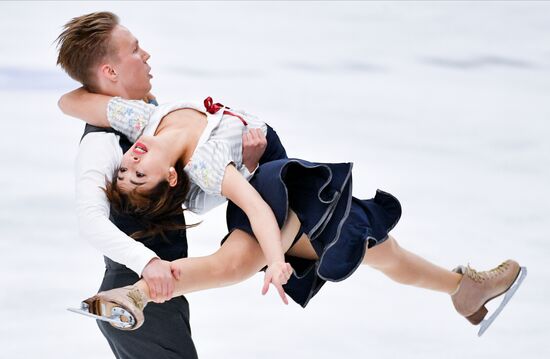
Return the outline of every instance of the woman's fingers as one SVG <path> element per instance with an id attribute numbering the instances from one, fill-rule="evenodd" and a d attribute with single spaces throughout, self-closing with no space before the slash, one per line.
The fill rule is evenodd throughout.
<path id="1" fill-rule="evenodd" d="M 287 281 L 283 273 L 280 273 L 277 277 L 278 280 L 273 279 L 271 282 L 275 287 L 278 291 L 279 295 L 285 304 L 288 304 L 288 300 L 284 291 L 283 285 L 286 284 Z"/>
<path id="2" fill-rule="evenodd" d="M 281 285 L 282 285 L 286 284 L 287 280 L 287 277 L 286 272 L 282 271 L 276 275 L 272 280 L 272 283 L 276 286 L 280 284 Z"/>
<path id="3" fill-rule="evenodd" d="M 288 304 L 288 300 L 285 292 L 281 284 L 277 285 L 275 285 L 280 296 L 283 301 L 287 306 Z"/>
<path id="4" fill-rule="evenodd" d="M 284 290 L 283 285 L 287 283 L 287 279 L 284 273 L 282 271 L 277 277 L 278 280 L 272 280 L 272 283 L 278 291 L 279 295 L 285 304 L 288 304 L 288 298 L 287 300 L 286 294 Z"/>
<path id="5" fill-rule="evenodd" d="M 264 278 L 264 284 L 262 290 L 262 295 L 264 295 L 268 292 L 269 286 L 272 280 L 272 276 L 269 274 L 267 272 Z"/>
<path id="6" fill-rule="evenodd" d="M 285 304 L 288 304 L 288 300 L 286 294 L 284 290 L 283 285 L 287 283 L 293 271 L 291 266 L 287 263 L 275 263 L 277 264 L 270 265 L 266 271 L 264 279 L 264 284 L 262 290 L 262 294 L 266 294 L 269 288 L 269 285 L 272 284 L 275 286 L 281 298 Z"/>

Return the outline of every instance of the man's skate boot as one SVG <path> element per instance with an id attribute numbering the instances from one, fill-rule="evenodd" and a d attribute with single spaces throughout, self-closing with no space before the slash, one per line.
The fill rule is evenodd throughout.
<path id="1" fill-rule="evenodd" d="M 481 327 L 478 333 L 480 337 L 511 298 L 523 280 L 526 274 L 526 268 L 520 267 L 518 263 L 512 260 L 507 260 L 495 268 L 488 271 L 479 272 L 469 267 L 460 266 L 452 270 L 463 275 L 463 277 L 455 293 L 451 295 L 452 301 L 457 311 L 473 324 L 477 325 L 481 323 Z M 484 320 L 488 312 L 485 303 L 505 293 L 507 294 L 500 305 L 488 319 Z"/>
<path id="2" fill-rule="evenodd" d="M 99 293 L 94 296 L 83 301 L 80 309 L 69 308 L 68 310 L 100 320 L 109 322 L 114 327 L 123 330 L 133 330 L 137 329 L 143 324 L 144 320 L 143 310 L 147 303 L 147 299 L 144 293 L 138 287 L 132 286 L 121 287 Z"/>

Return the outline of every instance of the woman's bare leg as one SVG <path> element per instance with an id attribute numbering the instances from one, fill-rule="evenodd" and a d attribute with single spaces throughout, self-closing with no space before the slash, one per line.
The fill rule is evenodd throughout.
<path id="1" fill-rule="evenodd" d="M 447 293 L 451 294 L 455 292 L 462 277 L 462 275 L 442 268 L 431 263 L 417 255 L 406 250 L 398 245 L 397 241 L 390 235 L 389 238 L 384 242 L 367 250 L 366 255 L 364 256 L 362 264 L 366 264 L 380 271 L 393 280 L 400 283 Z M 313 259 L 318 258 L 305 234 L 288 253 L 298 257 Z"/>
<path id="2" fill-rule="evenodd" d="M 266 262 L 259 244 L 254 237 L 241 230 L 235 230 L 230 234 L 225 242 L 214 254 L 202 257 L 184 258 L 172 262 L 179 270 L 181 274 L 180 278 L 174 282 L 175 286 L 173 297 L 196 291 L 227 286 L 243 281 L 252 276 L 265 266 Z M 300 223 L 294 212 L 290 211 L 287 221 L 281 230 L 283 250 L 286 252 L 291 245 L 299 229 Z M 150 298 L 147 283 L 142 279 L 135 284 L 141 289 L 146 296 Z"/>
<path id="3" fill-rule="evenodd" d="M 366 264 L 382 272 L 395 281 L 400 283 L 452 294 L 457 290 L 462 275 L 440 267 L 411 252 L 401 247 L 393 237 L 389 236 L 387 240 L 379 245 L 369 249 L 363 259 L 363 264 Z"/>

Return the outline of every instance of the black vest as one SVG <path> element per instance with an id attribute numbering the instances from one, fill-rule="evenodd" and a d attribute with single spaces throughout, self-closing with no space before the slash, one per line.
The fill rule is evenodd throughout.
<path id="1" fill-rule="evenodd" d="M 168 261 L 172 261 L 181 258 L 187 257 L 188 253 L 188 248 L 186 234 L 185 230 L 178 230 L 174 231 L 169 231 L 165 232 L 167 239 L 162 238 L 160 235 L 140 239 L 139 241 L 156 253 L 160 258 Z M 133 217 L 116 214 L 111 211 L 111 215 L 110 220 L 122 231 L 129 235 L 144 228 Z M 117 131 L 110 128 L 101 128 L 87 124 L 85 128 L 84 133 L 81 139 L 88 134 L 94 132 L 107 132 L 114 133 L 120 136 L 119 144 L 125 153 L 132 145 L 125 135 Z M 105 262 L 107 266 L 112 268 L 121 266 L 105 256 Z M 180 223 L 184 224 L 185 220 L 183 215 L 178 215 L 173 218 L 174 223 Z"/>

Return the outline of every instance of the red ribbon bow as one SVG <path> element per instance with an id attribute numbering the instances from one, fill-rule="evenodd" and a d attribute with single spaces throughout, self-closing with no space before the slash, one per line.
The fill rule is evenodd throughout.
<path id="1" fill-rule="evenodd" d="M 213 99 L 209 96 L 204 101 L 204 105 L 208 113 L 213 114 L 217 113 L 220 109 L 225 108 L 223 107 L 225 106 L 220 103 L 213 103 Z M 248 125 L 246 121 L 239 115 L 227 110 L 224 110 L 223 114 L 234 116 L 240 119 L 243 124 L 243 125 L 247 126 Z M 227 106 L 226 109 L 230 109 Z"/>
<path id="2" fill-rule="evenodd" d="M 213 114 L 217 113 L 220 109 L 224 107 L 222 104 L 218 103 L 213 104 L 213 100 L 211 97 L 207 97 L 204 101 L 204 105 L 208 113 Z"/>

